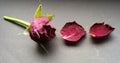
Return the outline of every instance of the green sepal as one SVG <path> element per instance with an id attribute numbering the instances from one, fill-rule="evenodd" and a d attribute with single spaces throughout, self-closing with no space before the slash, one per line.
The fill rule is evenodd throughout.
<path id="1" fill-rule="evenodd" d="M 53 19 L 54 15 L 50 14 L 46 14 L 45 17 L 46 17 L 51 21 Z"/>
<path id="2" fill-rule="evenodd" d="M 23 33 L 25 35 L 29 35 L 29 33 L 30 27 L 26 27 L 26 28 Z"/>
<path id="3" fill-rule="evenodd" d="M 34 18 L 39 18 L 41 16 L 42 12 L 42 4 L 40 4 L 36 10 L 34 16 Z"/>

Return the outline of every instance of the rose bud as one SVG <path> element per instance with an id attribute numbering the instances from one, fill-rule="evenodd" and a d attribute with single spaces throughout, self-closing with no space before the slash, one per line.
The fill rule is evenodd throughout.
<path id="1" fill-rule="evenodd" d="M 101 23 L 96 23 L 90 27 L 89 34 L 94 38 L 101 38 L 109 35 L 115 28 L 114 28 L 107 24 Z"/>
<path id="2" fill-rule="evenodd" d="M 56 30 L 51 24 L 48 18 L 47 18 L 43 16 L 39 17 L 41 18 L 36 18 L 31 21 L 30 29 L 29 33 L 30 33 L 31 40 L 32 39 L 38 43 L 39 43 L 50 40 L 55 37 L 55 30 Z"/>
<path id="3" fill-rule="evenodd" d="M 60 32 L 63 39 L 70 42 L 76 42 L 82 38 L 84 35 L 85 37 L 86 32 L 83 27 L 74 21 L 75 22 L 67 22 L 61 30 Z"/>

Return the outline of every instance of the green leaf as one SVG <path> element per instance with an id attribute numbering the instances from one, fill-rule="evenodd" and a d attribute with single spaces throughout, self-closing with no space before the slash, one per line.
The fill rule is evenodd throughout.
<path id="1" fill-rule="evenodd" d="M 40 4 L 36 10 L 34 16 L 34 18 L 39 18 L 41 16 L 42 12 L 42 4 Z"/>
<path id="2" fill-rule="evenodd" d="M 50 14 L 46 14 L 45 17 L 46 17 L 51 21 L 53 19 L 54 15 Z"/>

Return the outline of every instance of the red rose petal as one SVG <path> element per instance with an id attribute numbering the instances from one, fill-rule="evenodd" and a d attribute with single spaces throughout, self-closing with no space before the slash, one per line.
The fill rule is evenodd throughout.
<path id="1" fill-rule="evenodd" d="M 74 22 L 69 22 L 65 24 L 63 28 L 62 28 L 60 32 L 63 39 L 64 39 L 71 42 L 76 42 L 83 37 L 86 33 L 84 30 L 84 29 L 81 25 L 77 24 L 74 20 Z"/>
<path id="2" fill-rule="evenodd" d="M 97 38 L 101 38 L 106 36 L 110 34 L 114 29 L 114 28 L 107 24 L 101 23 L 95 23 L 95 24 L 91 26 L 89 32 L 92 37 Z"/>

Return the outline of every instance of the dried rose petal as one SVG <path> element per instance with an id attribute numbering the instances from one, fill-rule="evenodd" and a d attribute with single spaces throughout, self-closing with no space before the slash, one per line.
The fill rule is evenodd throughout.
<path id="1" fill-rule="evenodd" d="M 36 18 L 31 21 L 30 31 L 30 35 L 31 39 L 32 39 L 37 42 L 39 43 L 42 42 L 49 40 L 55 37 L 55 30 L 56 30 L 50 23 L 49 19 L 43 16 L 39 17 L 41 18 Z"/>
<path id="2" fill-rule="evenodd" d="M 94 23 L 96 24 L 92 25 L 89 31 L 90 35 L 95 38 L 101 38 L 106 36 L 110 34 L 115 28 L 114 28 L 107 24 L 101 23 Z"/>
<path id="3" fill-rule="evenodd" d="M 84 29 L 81 25 L 77 24 L 74 20 L 74 22 L 69 22 L 65 24 L 63 28 L 62 28 L 60 32 L 63 39 L 64 39 L 71 42 L 76 42 L 83 37 L 86 33 L 84 30 Z"/>

